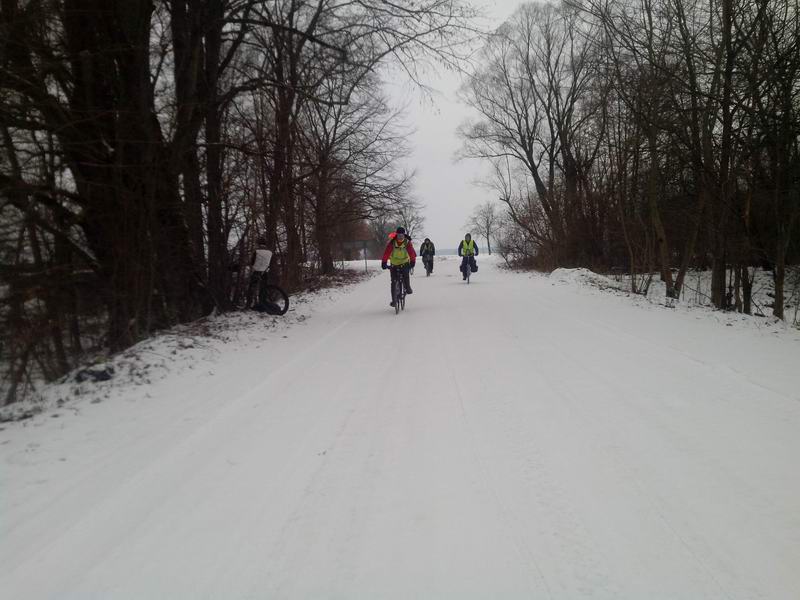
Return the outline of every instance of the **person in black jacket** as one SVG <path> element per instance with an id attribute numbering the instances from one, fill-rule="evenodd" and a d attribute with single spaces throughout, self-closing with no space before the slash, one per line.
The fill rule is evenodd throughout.
<path id="1" fill-rule="evenodd" d="M 467 277 L 467 273 L 466 269 L 470 268 L 472 272 L 477 272 L 477 266 L 475 258 L 480 252 L 477 245 L 471 237 L 471 233 L 467 233 L 464 239 L 458 244 L 458 255 L 462 257 L 460 270 L 465 281 Z"/>
<path id="2" fill-rule="evenodd" d="M 429 238 L 425 238 L 424 243 L 419 247 L 418 253 L 422 256 L 423 262 L 428 270 L 432 273 L 433 271 L 433 258 L 435 255 L 435 246 Z"/>

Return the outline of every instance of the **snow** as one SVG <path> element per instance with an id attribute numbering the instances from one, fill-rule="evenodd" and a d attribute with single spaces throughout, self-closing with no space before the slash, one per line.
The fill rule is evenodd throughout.
<path id="1" fill-rule="evenodd" d="M 342 265 L 351 272 L 345 277 L 322 277 L 318 288 L 292 296 L 288 313 L 283 316 L 273 316 L 253 311 L 245 311 L 211 315 L 188 325 L 180 325 L 146 340 L 110 358 L 100 356 L 92 363 L 69 374 L 57 385 L 44 386 L 42 390 L 23 401 L 0 408 L 0 422 L 27 418 L 44 410 L 62 406 L 67 410 L 79 412 L 86 402 L 97 403 L 120 396 L 127 401 L 153 396 L 150 383 L 191 370 L 198 371 L 204 368 L 213 373 L 217 356 L 232 351 L 232 347 L 251 347 L 284 334 L 286 330 L 305 322 L 316 310 L 342 295 L 347 280 L 357 280 L 365 276 L 362 262 Z M 373 269 L 367 276 L 376 275 L 381 262 L 377 261 L 378 269 Z"/>
<path id="2" fill-rule="evenodd" d="M 800 268 L 792 267 L 787 269 L 786 286 L 784 297 L 786 321 L 781 322 L 771 316 L 771 309 L 774 296 L 774 279 L 771 272 L 763 269 L 753 269 L 751 274 L 753 278 L 752 299 L 752 311 L 755 316 L 766 317 L 769 325 L 779 325 L 800 328 Z M 654 276 L 645 301 L 638 295 L 633 297 L 635 303 L 648 302 L 682 310 L 691 310 L 699 307 L 704 309 L 711 308 L 711 271 L 691 271 L 687 273 L 679 303 L 666 298 L 665 285 L 658 276 Z M 592 287 L 605 291 L 610 291 L 630 295 L 630 281 L 628 275 L 605 276 L 584 268 L 571 269 L 561 268 L 553 271 L 549 276 L 551 280 L 564 284 L 576 285 L 580 287 Z M 748 322 L 757 325 L 765 321 L 754 320 L 750 317 L 731 311 L 725 317 L 725 313 L 717 313 L 717 317 L 722 317 L 729 322 L 734 321 Z"/>
<path id="3" fill-rule="evenodd" d="M 23 422 L 3 424 L 0 433 L 0 598 L 341 598 L 794 599 L 800 596 L 800 374 L 800 332 L 753 319 L 726 321 L 712 311 L 672 309 L 603 291 L 568 273 L 549 277 L 506 272 L 487 257 L 479 257 L 480 270 L 467 286 L 461 282 L 455 258 L 441 259 L 429 279 L 418 268 L 405 312 L 394 316 L 386 274 L 312 302 L 305 319 L 275 324 L 256 322 L 229 335 L 172 343 L 158 375 L 136 385 L 93 384 L 80 397 Z"/>
<path id="4" fill-rule="evenodd" d="M 564 283 L 576 283 L 584 285 L 593 285 L 602 289 L 606 288 L 621 289 L 621 286 L 615 281 L 608 277 L 595 273 L 588 269 L 584 268 L 559 268 L 550 273 L 549 277 L 554 280 Z"/>

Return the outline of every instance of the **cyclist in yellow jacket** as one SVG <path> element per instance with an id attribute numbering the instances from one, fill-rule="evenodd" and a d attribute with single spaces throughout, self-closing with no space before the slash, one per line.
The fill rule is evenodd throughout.
<path id="1" fill-rule="evenodd" d="M 467 276 L 467 269 L 471 269 L 472 272 L 477 272 L 477 266 L 475 258 L 480 252 L 477 245 L 471 237 L 471 233 L 467 233 L 464 239 L 458 244 L 458 255 L 462 257 L 460 269 L 463 279 L 466 280 Z"/>

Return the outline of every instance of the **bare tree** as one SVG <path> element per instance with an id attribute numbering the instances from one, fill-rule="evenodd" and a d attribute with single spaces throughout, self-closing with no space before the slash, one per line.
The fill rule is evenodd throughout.
<path id="1" fill-rule="evenodd" d="M 402 146 L 396 115 L 380 97 L 379 65 L 392 60 L 417 81 L 419 68 L 432 62 L 457 63 L 464 53 L 473 10 L 459 0 L 425 0 L 411 4 L 391 4 L 381 0 L 139 0 L 111 3 L 76 0 L 0 0 L 0 245 L 2 356 L 12 347 L 10 401 L 27 381 L 56 378 L 74 365 L 84 351 L 123 348 L 159 328 L 194 319 L 212 309 L 232 309 L 241 277 L 229 267 L 243 262 L 257 234 L 265 234 L 278 252 L 276 261 L 290 288 L 301 284 L 306 259 L 318 255 L 327 270 L 333 265 L 323 222 L 334 232 L 387 209 L 408 197 L 409 177 L 394 165 Z"/>
<path id="2" fill-rule="evenodd" d="M 497 204 L 491 201 L 488 201 L 477 207 L 466 223 L 466 227 L 471 230 L 480 237 L 485 238 L 489 256 L 492 252 L 491 242 L 495 237 L 499 229 L 500 223 L 500 214 L 497 207 Z"/>
<path id="3" fill-rule="evenodd" d="M 784 316 L 786 266 L 799 257 L 800 190 L 798 186 L 798 90 L 800 86 L 800 55 L 796 42 L 800 24 L 797 2 L 728 0 L 575 0 L 558 6 L 533 3 L 522 7 L 488 38 L 462 95 L 478 116 L 462 128 L 465 156 L 487 159 L 494 167 L 493 182 L 509 217 L 499 237 L 510 239 L 521 257 L 532 247 L 538 263 L 549 267 L 570 264 L 629 272 L 632 292 L 647 293 L 653 272 L 659 273 L 671 300 L 680 297 L 689 268 L 711 269 L 711 302 L 718 308 L 750 312 L 754 268 L 765 263 L 773 269 L 775 287 L 774 315 Z"/>
<path id="4" fill-rule="evenodd" d="M 488 39 L 478 67 L 462 90 L 463 98 L 481 117 L 460 129 L 464 142 L 463 156 L 488 159 L 509 158 L 524 167 L 547 223 L 553 244 L 548 250 L 555 265 L 575 263 L 586 250 L 581 244 L 584 223 L 589 215 L 582 209 L 586 190 L 580 189 L 596 153 L 584 132 L 595 111 L 603 104 L 587 100 L 594 95 L 589 85 L 593 71 L 592 56 L 592 32 L 582 31 L 583 25 L 573 10 L 549 4 L 530 3 L 522 5 L 507 23 Z"/>

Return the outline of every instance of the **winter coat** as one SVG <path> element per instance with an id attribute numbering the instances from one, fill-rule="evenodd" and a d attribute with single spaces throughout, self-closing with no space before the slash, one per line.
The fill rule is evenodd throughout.
<path id="1" fill-rule="evenodd" d="M 435 247 L 432 242 L 428 241 L 423 243 L 420 247 L 419 252 L 423 257 L 428 256 L 435 256 Z"/>
<path id="2" fill-rule="evenodd" d="M 396 239 L 388 243 L 382 257 L 382 262 L 385 263 L 390 261 L 393 266 L 399 266 L 410 263 L 416 262 L 416 252 L 413 245 L 409 239 L 404 240 L 398 244 Z"/>
<path id="3" fill-rule="evenodd" d="M 462 240 L 458 246 L 458 256 L 469 256 L 470 254 L 464 252 L 466 243 L 466 240 Z M 471 248 L 473 252 L 472 255 L 476 257 L 479 253 L 478 245 L 475 243 L 474 239 L 470 240 L 471 244 Z"/>
<path id="4" fill-rule="evenodd" d="M 266 272 L 269 267 L 273 253 L 269 250 L 265 248 L 259 247 L 254 252 L 251 259 L 251 264 L 253 272 Z"/>

